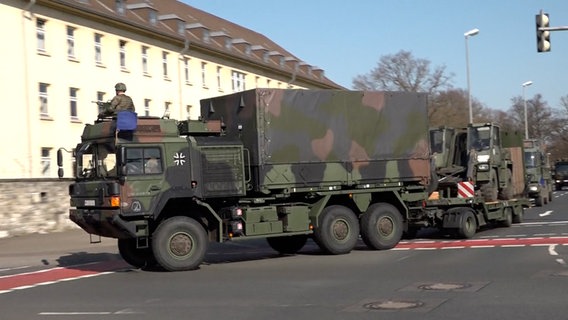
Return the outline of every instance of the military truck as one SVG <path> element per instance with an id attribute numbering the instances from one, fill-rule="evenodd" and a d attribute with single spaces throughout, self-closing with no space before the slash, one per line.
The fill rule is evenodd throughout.
<path id="1" fill-rule="evenodd" d="M 554 167 L 553 176 L 555 187 L 556 190 L 558 191 L 562 190 L 563 187 L 568 186 L 568 160 L 562 159 L 555 161 Z"/>
<path id="2" fill-rule="evenodd" d="M 499 126 L 493 123 L 480 123 L 476 124 L 469 124 L 467 128 L 456 128 L 442 127 L 430 129 L 430 139 L 435 165 L 435 171 L 438 176 L 441 185 L 452 184 L 463 181 L 472 181 L 477 192 L 485 201 L 508 200 L 516 196 L 513 175 L 514 169 L 523 170 L 521 166 L 517 164 L 518 168 L 514 168 L 515 164 L 512 160 L 511 147 L 522 147 L 521 143 L 517 142 L 509 144 L 505 143 L 512 140 L 503 141 Z"/>
<path id="3" fill-rule="evenodd" d="M 536 206 L 542 206 L 553 200 L 552 199 L 553 184 L 550 163 L 544 145 L 539 139 L 524 139 L 524 158 L 527 180 L 527 193 L 529 198 L 534 199 Z"/>
<path id="4" fill-rule="evenodd" d="M 320 90 L 255 89 L 225 96 L 201 100 L 201 119 L 181 121 L 150 117 L 137 117 L 135 128 L 123 129 L 121 112 L 114 118 L 103 118 L 85 126 L 81 139 L 74 152 L 75 182 L 68 188 L 71 199 L 70 219 L 91 235 L 117 238 L 119 251 L 124 260 L 136 267 L 159 265 L 170 271 L 196 269 L 203 260 L 209 241 L 221 242 L 265 238 L 270 246 L 280 253 L 296 253 L 311 236 L 324 252 L 344 255 L 353 249 L 360 236 L 371 249 L 390 249 L 399 242 L 411 208 L 420 208 L 431 182 L 426 95 L 417 93 Z M 63 152 L 58 152 L 59 175 L 63 176 Z M 148 160 L 158 161 L 158 169 L 150 172 L 147 165 Z"/>

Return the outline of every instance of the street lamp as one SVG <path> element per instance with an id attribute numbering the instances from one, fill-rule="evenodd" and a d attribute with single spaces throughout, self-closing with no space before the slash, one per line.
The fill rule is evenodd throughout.
<path id="1" fill-rule="evenodd" d="M 469 61 L 469 56 L 468 41 L 469 37 L 475 36 L 479 33 L 479 29 L 475 28 L 464 33 L 465 41 L 466 53 L 466 57 L 467 79 L 468 95 L 469 115 L 469 123 L 472 123 L 473 121 L 472 103 L 471 98 L 470 80 Z"/>
<path id="2" fill-rule="evenodd" d="M 527 114 L 527 104 L 525 96 L 525 88 L 528 86 L 532 85 L 532 81 L 527 81 L 522 84 L 523 94 L 524 111 L 524 115 L 525 133 L 525 139 L 529 139 L 528 127 Z"/>

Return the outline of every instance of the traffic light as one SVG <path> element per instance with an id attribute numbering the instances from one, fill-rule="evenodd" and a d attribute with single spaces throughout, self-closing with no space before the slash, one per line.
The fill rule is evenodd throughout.
<path id="1" fill-rule="evenodd" d="M 537 45 L 537 52 L 548 52 L 551 50 L 550 37 L 550 30 L 542 31 L 538 28 L 548 28 L 550 25 L 549 14 L 540 12 L 542 13 L 536 15 L 536 23 Z"/>

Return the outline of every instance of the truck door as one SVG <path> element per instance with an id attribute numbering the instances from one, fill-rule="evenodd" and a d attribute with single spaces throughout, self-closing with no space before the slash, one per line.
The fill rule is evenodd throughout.
<path id="1" fill-rule="evenodd" d="M 122 201 L 122 210 L 125 215 L 131 214 L 136 215 L 144 214 L 145 215 L 152 214 L 158 205 L 159 197 L 164 188 L 165 182 L 164 173 L 165 169 L 164 164 L 164 149 L 162 145 L 145 145 L 143 146 L 125 146 L 125 183 L 123 184 Z"/>

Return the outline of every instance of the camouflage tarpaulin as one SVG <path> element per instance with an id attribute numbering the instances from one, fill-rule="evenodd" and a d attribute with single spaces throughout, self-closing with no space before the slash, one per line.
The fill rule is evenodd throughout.
<path id="1" fill-rule="evenodd" d="M 430 176 L 427 107 L 427 95 L 418 93 L 323 90 L 254 89 L 225 96 L 201 100 L 202 118 L 220 120 L 225 124 L 228 136 L 241 136 L 245 147 L 250 150 L 254 186 L 260 190 L 266 188 L 313 186 L 337 184 L 347 185 L 405 181 L 419 181 L 425 184 Z"/>

